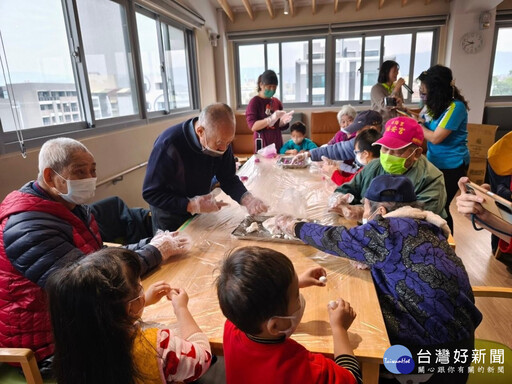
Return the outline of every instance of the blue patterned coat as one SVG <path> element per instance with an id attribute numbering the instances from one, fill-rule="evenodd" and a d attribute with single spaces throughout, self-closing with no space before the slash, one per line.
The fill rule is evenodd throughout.
<path id="1" fill-rule="evenodd" d="M 363 225 L 348 229 L 342 226 L 324 226 L 312 223 L 298 223 L 295 227 L 296 236 L 306 243 L 324 252 L 358 261 L 366 264 L 370 267 L 391 344 L 413 345 L 422 346 L 455 342 L 474 338 L 475 327 L 481 322 L 482 316 L 474 303 L 474 298 L 467 273 L 461 260 L 450 246 L 441 228 L 425 220 L 405 217 L 380 217 Z M 350 303 L 357 309 L 359 303 Z"/>

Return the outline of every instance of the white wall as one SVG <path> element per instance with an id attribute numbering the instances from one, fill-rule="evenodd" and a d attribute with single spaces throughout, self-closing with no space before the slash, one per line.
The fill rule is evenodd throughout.
<path id="1" fill-rule="evenodd" d="M 450 17 L 448 31 L 446 56 L 444 64 L 452 69 L 457 87 L 468 101 L 470 109 L 468 119 L 472 123 L 482 123 L 484 109 L 491 62 L 493 38 L 494 39 L 496 7 L 502 0 L 455 0 L 451 2 Z M 478 53 L 468 54 L 463 51 L 460 42 L 462 36 L 469 32 L 481 32 L 484 42 L 483 48 Z M 492 20 L 490 28 L 481 30 L 479 23 L 480 14 L 484 11 L 490 11 L 492 15 Z"/>

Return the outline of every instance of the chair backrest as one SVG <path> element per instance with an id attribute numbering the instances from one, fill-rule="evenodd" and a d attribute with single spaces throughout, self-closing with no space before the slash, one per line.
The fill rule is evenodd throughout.
<path id="1" fill-rule="evenodd" d="M 0 363 L 17 363 L 21 365 L 27 384 L 42 384 L 43 382 L 37 363 L 35 356 L 31 350 L 26 348 L 0 348 Z M 3 369 L 0 378 L 0 382 L 4 383 L 8 382 L 6 377 L 2 376 L 10 374 Z M 20 376 L 19 375 L 15 367 L 8 367 L 12 370 L 16 370 L 16 376 Z M 16 381 L 8 380 L 13 383 Z"/>
<path id="2" fill-rule="evenodd" d="M 249 128 L 247 124 L 246 118 L 244 113 L 236 113 L 235 116 L 236 121 L 236 125 L 235 138 L 232 143 L 233 153 L 238 157 L 246 157 L 252 155 L 254 152 L 254 145 L 253 132 Z"/>
<path id="3" fill-rule="evenodd" d="M 320 146 L 327 143 L 339 130 L 339 124 L 337 118 L 337 111 L 324 111 L 320 112 L 311 112 L 311 122 L 310 126 L 311 136 L 311 140 Z"/>

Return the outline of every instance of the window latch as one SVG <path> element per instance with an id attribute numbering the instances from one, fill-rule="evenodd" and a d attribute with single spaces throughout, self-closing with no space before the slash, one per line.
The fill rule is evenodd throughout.
<path id="1" fill-rule="evenodd" d="M 76 62 L 80 63 L 81 61 L 80 53 L 80 49 L 77 45 L 71 55 L 75 60 Z"/>

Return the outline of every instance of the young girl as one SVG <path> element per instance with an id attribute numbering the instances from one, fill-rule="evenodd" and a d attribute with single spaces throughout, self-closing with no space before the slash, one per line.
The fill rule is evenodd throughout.
<path id="1" fill-rule="evenodd" d="M 195 380 L 205 373 L 211 362 L 211 352 L 208 339 L 200 330 L 187 308 L 188 296 L 184 289 L 172 288 L 164 282 L 158 282 L 150 286 L 146 295 L 140 283 L 141 265 L 136 253 L 122 248 L 105 248 L 61 269 L 50 277 L 46 285 L 49 301 L 55 344 L 55 365 L 56 377 L 59 384 L 142 383 L 160 383 Z M 144 307 L 160 300 L 164 296 L 171 300 L 183 338 L 178 337 L 169 329 L 143 328 L 140 319 Z"/>

